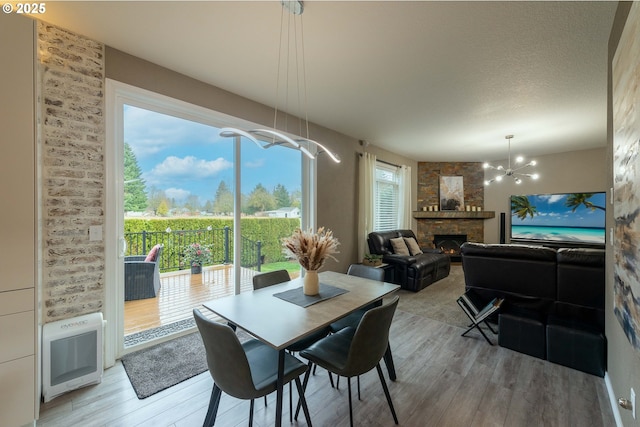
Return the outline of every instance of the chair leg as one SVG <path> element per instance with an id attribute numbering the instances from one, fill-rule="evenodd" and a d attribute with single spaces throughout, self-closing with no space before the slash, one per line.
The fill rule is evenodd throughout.
<path id="1" fill-rule="evenodd" d="M 387 349 L 385 352 L 384 357 L 385 365 L 386 365 L 390 380 L 392 381 L 396 381 L 396 377 L 397 379 L 395 368 L 391 351 L 389 343 Z"/>
<path id="2" fill-rule="evenodd" d="M 330 384 L 332 388 L 335 388 L 332 375 L 331 372 L 327 371 L 329 376 Z"/>
<path id="3" fill-rule="evenodd" d="M 313 362 L 309 361 L 307 371 L 305 372 L 305 376 L 302 384 L 303 394 L 306 389 L 311 371 Z M 301 406 L 301 399 L 299 398 L 296 409 L 294 417 L 295 420 L 297 420 Z"/>
<path id="4" fill-rule="evenodd" d="M 388 403 L 391 410 L 394 421 L 397 426 L 398 423 L 398 419 L 393 405 L 389 391 L 380 366 L 380 362 L 376 366 L 377 371 Z"/>
<path id="5" fill-rule="evenodd" d="M 214 383 L 207 413 L 204 422 L 203 427 L 209 427 L 215 424 L 216 417 L 221 396 L 221 389 Z"/>
<path id="6" fill-rule="evenodd" d="M 249 427 L 252 427 L 253 423 L 254 402 L 254 399 L 251 399 L 250 404 L 250 412 L 249 423 Z"/>
<path id="7" fill-rule="evenodd" d="M 299 401 L 302 407 L 305 417 L 307 424 L 310 427 L 312 426 L 309 412 L 305 396 L 305 391 L 300 382 L 299 378 L 298 376 L 295 380 L 299 396 Z"/>
<path id="8" fill-rule="evenodd" d="M 359 402 L 361 400 L 360 389 L 360 385 L 359 376 L 357 376 L 357 384 L 358 398 Z"/>
<path id="9" fill-rule="evenodd" d="M 350 427 L 353 427 L 353 420 L 352 407 L 351 388 L 350 377 L 347 377 L 348 391 L 349 411 L 350 423 Z"/>
<path id="10" fill-rule="evenodd" d="M 293 415 L 292 396 L 292 385 L 290 381 L 289 384 L 289 401 L 290 419 L 290 423 L 293 423 Z"/>
<path id="11" fill-rule="evenodd" d="M 340 376 L 338 375 L 336 375 L 337 379 L 336 377 L 336 389 L 340 390 L 339 389 L 339 380 Z"/>

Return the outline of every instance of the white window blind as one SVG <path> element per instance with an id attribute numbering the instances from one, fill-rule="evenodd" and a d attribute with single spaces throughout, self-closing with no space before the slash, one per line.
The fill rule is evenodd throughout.
<path id="1" fill-rule="evenodd" d="M 399 221 L 398 215 L 399 213 L 399 176 L 396 167 L 388 165 L 378 162 L 376 168 L 376 177 L 374 210 L 376 231 L 385 231 L 397 229 Z"/>

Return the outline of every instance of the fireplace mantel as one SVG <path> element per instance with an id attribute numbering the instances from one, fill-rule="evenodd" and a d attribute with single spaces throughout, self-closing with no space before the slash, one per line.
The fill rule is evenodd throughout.
<path id="1" fill-rule="evenodd" d="M 495 211 L 414 211 L 412 216 L 416 219 L 489 219 L 495 217 Z"/>

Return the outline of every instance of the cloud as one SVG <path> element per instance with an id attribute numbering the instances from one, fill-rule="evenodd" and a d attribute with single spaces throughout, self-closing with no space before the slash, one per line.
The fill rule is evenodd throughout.
<path id="1" fill-rule="evenodd" d="M 257 159 L 253 161 L 248 161 L 244 163 L 244 167 L 249 168 L 258 168 L 263 167 L 266 163 L 265 159 L 263 158 L 259 159 Z"/>
<path id="2" fill-rule="evenodd" d="M 208 144 L 218 140 L 218 130 L 214 127 L 164 114 L 127 105 L 124 110 L 124 141 L 131 145 L 137 158 L 144 158 L 176 146 L 183 146 Z"/>
<path id="3" fill-rule="evenodd" d="M 169 156 L 160 163 L 154 166 L 152 170 L 143 174 L 144 179 L 148 185 L 162 188 L 166 185 L 191 182 L 208 179 L 217 175 L 226 170 L 233 168 L 233 163 L 222 157 L 212 160 L 199 159 L 194 156 L 179 157 L 175 156 Z"/>
<path id="4" fill-rule="evenodd" d="M 166 197 L 170 199 L 174 199 L 179 201 L 183 201 L 187 199 L 191 193 L 190 191 L 182 189 L 176 188 L 169 188 L 165 190 L 164 190 Z"/>
<path id="5" fill-rule="evenodd" d="M 542 195 L 538 198 L 545 200 L 550 204 L 556 203 L 562 200 L 567 195 L 561 194 L 553 194 L 549 195 Z"/>

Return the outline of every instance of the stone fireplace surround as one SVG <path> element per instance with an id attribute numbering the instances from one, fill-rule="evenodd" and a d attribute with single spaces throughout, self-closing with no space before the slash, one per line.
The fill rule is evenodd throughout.
<path id="1" fill-rule="evenodd" d="M 484 208 L 484 171 L 480 162 L 418 162 L 417 209 L 413 216 L 417 221 L 416 236 L 421 247 L 433 247 L 434 235 L 466 235 L 469 242 L 484 242 L 484 220 L 495 216 L 494 212 L 462 212 L 453 211 L 423 212 L 421 207 L 439 205 L 439 176 L 463 176 L 464 201 L 466 205 L 477 206 Z"/>

